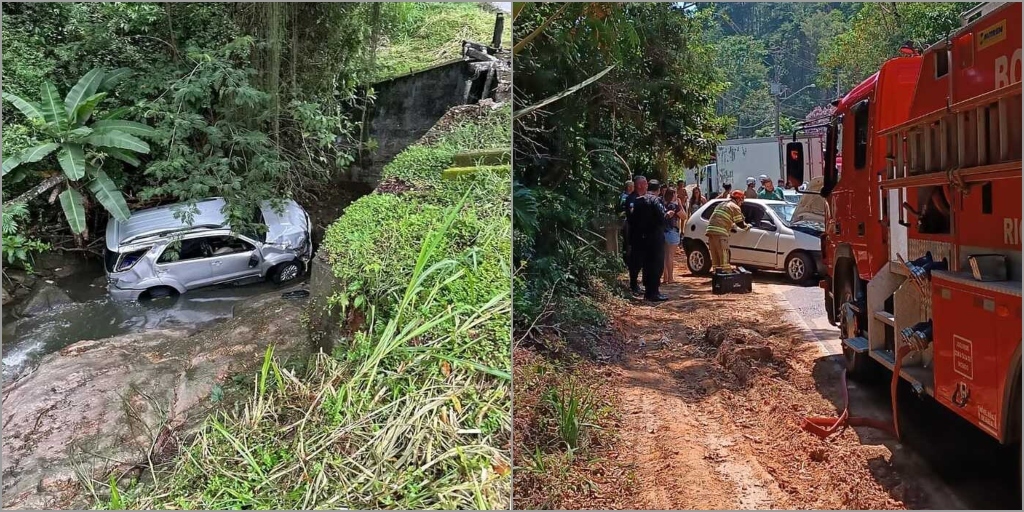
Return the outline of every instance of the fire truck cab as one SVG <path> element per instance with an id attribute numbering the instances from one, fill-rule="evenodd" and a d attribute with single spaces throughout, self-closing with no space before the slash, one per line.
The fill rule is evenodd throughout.
<path id="1" fill-rule="evenodd" d="M 848 373 L 855 376 L 875 361 L 908 382 L 1004 444 L 1021 442 L 1021 222 L 1022 202 L 1021 3 L 984 4 L 965 14 L 961 29 L 923 51 L 908 47 L 840 99 L 827 130 L 823 195 L 827 204 L 822 250 L 827 276 L 821 283 L 829 319 L 840 327 Z M 787 160 L 787 179 L 796 186 L 803 182 L 802 172 Z M 844 164 L 840 172 L 835 162 L 841 150 Z"/>

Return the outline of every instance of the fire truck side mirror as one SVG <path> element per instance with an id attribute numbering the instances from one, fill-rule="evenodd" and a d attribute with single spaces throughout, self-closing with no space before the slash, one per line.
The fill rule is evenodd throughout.
<path id="1" fill-rule="evenodd" d="M 804 156 L 803 143 L 796 141 L 786 143 L 785 154 L 786 152 L 786 176 L 787 184 L 794 188 L 798 187 L 804 183 Z"/>

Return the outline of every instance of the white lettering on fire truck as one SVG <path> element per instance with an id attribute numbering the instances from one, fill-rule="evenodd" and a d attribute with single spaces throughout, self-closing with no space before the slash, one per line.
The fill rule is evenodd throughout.
<path id="1" fill-rule="evenodd" d="M 1002 56 L 995 58 L 995 89 L 1021 82 L 1022 56 L 1022 52 L 1019 47 L 1010 57 Z"/>
<path id="2" fill-rule="evenodd" d="M 984 407 L 979 405 L 977 409 L 978 414 L 978 418 L 981 423 L 988 426 L 994 430 L 998 430 L 998 424 L 997 419 L 995 414 Z"/>
<path id="3" fill-rule="evenodd" d="M 972 341 L 954 334 L 954 342 L 953 361 L 954 371 L 970 380 L 973 380 L 973 352 Z"/>
<path id="4" fill-rule="evenodd" d="M 1014 246 L 1021 244 L 1021 219 L 1017 218 L 1003 218 L 1003 226 L 1004 244 Z"/>

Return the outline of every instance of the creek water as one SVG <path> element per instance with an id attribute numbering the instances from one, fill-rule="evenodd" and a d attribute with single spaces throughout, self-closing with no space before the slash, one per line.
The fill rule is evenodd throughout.
<path id="1" fill-rule="evenodd" d="M 97 265 L 82 270 L 65 279 L 56 279 L 53 284 L 65 291 L 75 302 L 54 308 L 36 316 L 19 318 L 9 312 L 12 308 L 4 308 L 2 335 L 2 374 L 0 380 L 5 384 L 32 367 L 44 356 L 82 340 L 93 340 L 163 328 L 180 328 L 193 329 L 232 318 L 236 305 L 255 296 L 272 293 L 280 293 L 280 288 L 272 283 L 262 281 L 206 288 L 192 291 L 176 297 L 143 302 L 118 302 L 110 299 L 104 286 L 95 280 L 103 275 L 102 267 Z"/>

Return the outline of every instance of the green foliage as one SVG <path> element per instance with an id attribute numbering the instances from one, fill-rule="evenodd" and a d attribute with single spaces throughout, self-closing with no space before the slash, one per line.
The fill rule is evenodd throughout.
<path id="1" fill-rule="evenodd" d="M 552 416 L 555 420 L 558 435 L 570 453 L 579 448 L 586 434 L 586 428 L 590 426 L 589 422 L 594 415 L 594 411 L 589 396 L 577 388 L 574 380 L 561 389 L 550 388 L 546 394 L 545 399 L 551 409 Z"/>
<path id="2" fill-rule="evenodd" d="M 699 3 L 696 10 L 714 13 L 707 31 L 708 40 L 716 46 L 716 64 L 730 85 L 718 102 L 718 111 L 732 119 L 729 130 L 729 138 L 768 135 L 774 134 L 774 110 L 770 87 L 771 82 L 781 83 L 784 100 L 780 108 L 783 118 L 802 119 L 815 107 L 826 105 L 875 72 L 884 60 L 897 55 L 898 49 L 908 39 L 923 47 L 939 41 L 959 25 L 958 15 L 977 4 L 969 2 L 948 3 L 896 2 L 830 3 L 749 3 Z M 816 88 L 803 88 L 814 83 Z"/>
<path id="3" fill-rule="evenodd" d="M 426 185 L 436 182 L 442 171 L 450 165 L 455 154 L 453 150 L 446 147 L 424 146 L 411 146 L 400 153 L 388 164 L 384 168 L 382 172 L 382 179 L 386 180 L 391 178 L 398 179 L 417 185 Z"/>
<path id="4" fill-rule="evenodd" d="M 708 159 L 725 133 L 724 121 L 715 114 L 715 99 L 727 87 L 715 67 L 714 48 L 703 40 L 709 13 L 685 11 L 671 4 L 629 4 L 571 4 L 516 56 L 516 111 L 585 81 L 613 64 L 617 66 L 597 82 L 543 109 L 547 111 L 517 118 L 514 146 L 514 167 L 516 207 L 515 264 L 517 271 L 516 302 L 517 326 L 529 326 L 541 314 L 555 312 L 559 320 L 570 308 L 560 307 L 564 300 L 593 292 L 595 281 L 615 276 L 621 269 L 621 257 L 604 253 L 604 225 L 616 221 L 614 207 L 622 182 L 637 173 L 665 179 L 673 166 L 693 166 Z M 521 10 L 515 26 L 516 39 L 522 39 L 562 9 L 564 5 L 531 3 Z"/>
<path id="5" fill-rule="evenodd" d="M 56 159 L 64 175 L 64 191 L 60 193 L 60 202 L 69 226 L 76 235 L 86 232 L 85 201 L 80 191 L 78 182 L 87 176 L 91 178 L 83 187 L 89 190 L 111 215 L 120 220 L 127 220 L 129 211 L 122 193 L 101 169 L 104 156 L 112 149 L 136 161 L 136 154 L 148 154 L 150 149 L 147 143 L 133 135 L 119 129 L 125 127 L 134 133 L 144 137 L 154 137 L 157 131 L 142 123 L 123 124 L 96 122 L 87 124 L 97 107 L 121 78 L 127 76 L 127 70 L 118 70 L 111 74 L 97 68 L 85 74 L 65 97 L 62 106 L 57 88 L 51 82 L 44 82 L 41 87 L 40 102 L 35 104 L 12 93 L 4 93 L 3 98 L 20 110 L 35 130 L 35 145 L 5 159 L 3 174 L 32 172 L 24 164 L 43 162 L 43 166 L 29 166 L 44 171 L 47 157 L 56 153 Z"/>
<path id="6" fill-rule="evenodd" d="M 823 70 L 836 70 L 843 85 L 849 88 L 874 73 L 886 59 L 897 56 L 899 48 L 907 40 L 922 48 L 940 41 L 960 25 L 959 15 L 978 4 L 974 2 L 916 3 L 865 3 L 847 20 L 846 29 L 837 33 L 818 55 L 817 62 Z M 819 82 L 828 82 L 828 78 L 824 77 Z"/>
<path id="7" fill-rule="evenodd" d="M 23 235 L 21 221 L 28 217 L 29 213 L 25 203 L 4 203 L 2 210 L 2 242 L 3 260 L 6 266 L 12 265 L 32 272 L 33 254 L 42 252 L 50 249 L 50 245 L 38 240 Z"/>
<path id="8" fill-rule="evenodd" d="M 212 195 L 224 195 L 230 205 L 228 215 L 240 224 L 257 200 L 293 196 L 300 200 L 311 197 L 354 158 L 359 106 L 374 97 L 355 99 L 356 86 L 368 77 L 369 6 L 356 4 L 70 3 L 66 4 L 4 4 L 3 36 L 8 64 L 3 70 L 4 198 L 15 197 L 41 182 L 45 172 L 59 164 L 72 186 L 89 196 L 94 188 L 104 194 L 95 200 L 119 217 L 123 203 L 114 197 L 110 183 L 127 199 L 124 204 L 190 201 Z M 103 170 L 109 180 L 91 186 L 74 184 L 92 178 L 88 166 Z M 60 147 L 42 147 L 36 162 L 19 159 L 24 151 L 55 141 Z M 85 201 L 86 224 L 106 220 L 88 215 L 92 201 Z M 80 144 L 84 149 L 65 147 L 65 143 Z M 52 140 L 58 130 L 66 140 Z"/>
<path id="9" fill-rule="evenodd" d="M 460 58 L 462 41 L 466 40 L 489 45 L 494 31 L 495 12 L 477 3 L 437 2 L 396 2 L 383 4 L 381 19 L 384 29 L 384 36 L 380 42 L 373 81 L 379 81 L 417 71 Z M 502 40 L 504 48 L 511 46 L 511 17 L 506 17 Z"/>
<path id="10" fill-rule="evenodd" d="M 463 134 L 468 131 L 480 134 L 480 140 L 490 140 L 507 127 L 509 109 L 494 110 L 485 120 L 461 124 L 429 146 L 413 146 L 400 153 L 384 170 L 384 179 L 397 178 L 413 185 L 414 189 L 402 195 L 374 194 L 361 198 L 347 208 L 343 217 L 329 227 L 325 236 L 322 252 L 345 287 L 334 299 L 336 305 L 345 309 L 353 308 L 366 312 L 373 310 L 378 324 L 394 317 L 405 284 L 427 234 L 444 222 L 443 212 L 468 193 L 468 201 L 438 244 L 430 265 L 446 259 L 452 263 L 445 273 L 453 278 L 439 289 L 437 308 L 453 308 L 457 316 L 436 327 L 441 330 L 451 329 L 467 314 L 497 297 L 510 297 L 511 207 L 508 166 L 483 166 L 470 175 L 443 181 L 441 174 L 451 163 L 457 150 L 455 144 L 468 140 Z M 508 317 L 482 328 L 472 336 L 459 342 L 449 355 L 491 367 L 504 368 L 508 366 Z M 438 314 L 439 310 L 421 309 L 419 313 L 427 317 Z M 479 142 L 464 149 L 485 148 Z M 484 135 L 485 127 L 490 127 L 491 133 Z M 497 122 L 503 116 L 506 123 Z"/>

